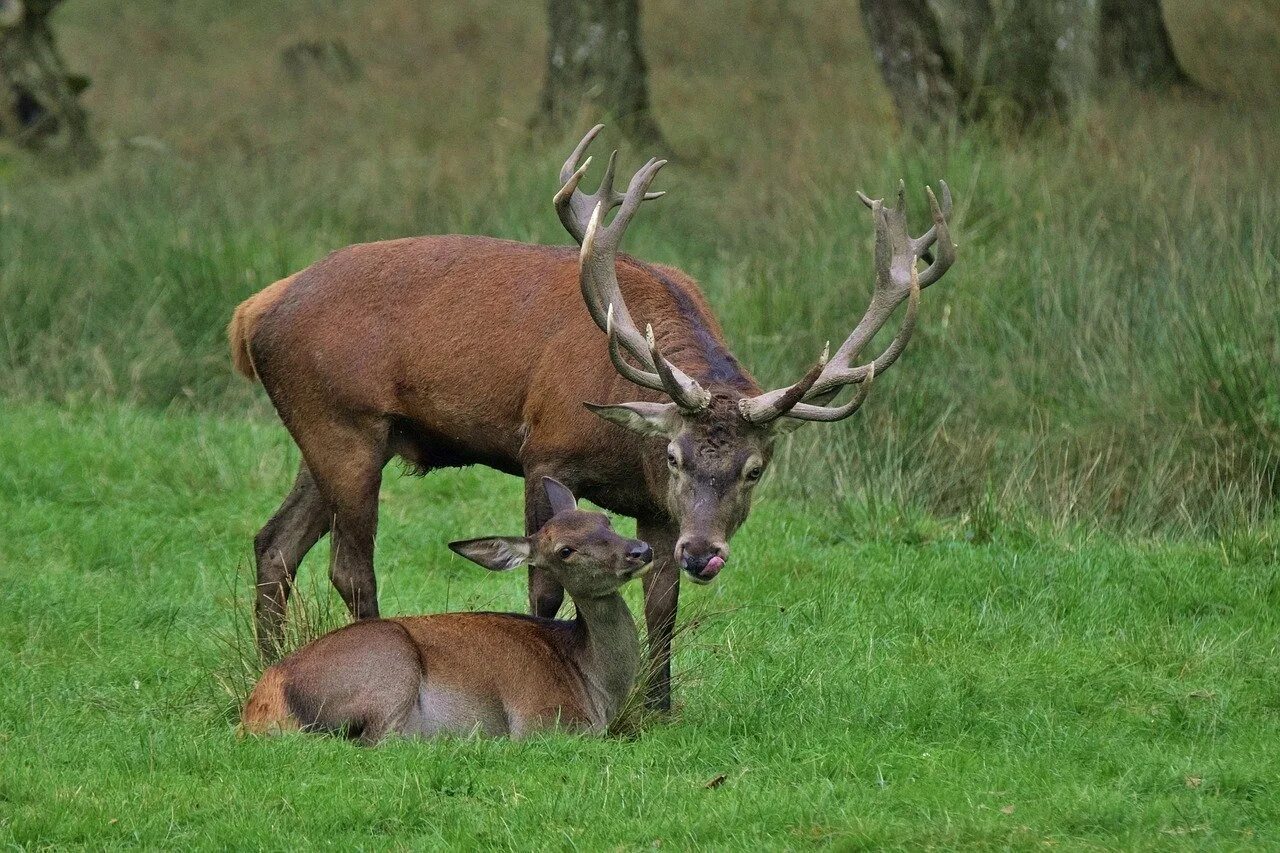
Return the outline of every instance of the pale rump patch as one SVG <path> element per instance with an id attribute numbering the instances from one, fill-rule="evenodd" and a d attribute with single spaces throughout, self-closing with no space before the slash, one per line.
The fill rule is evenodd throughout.
<path id="1" fill-rule="evenodd" d="M 297 731 L 300 727 L 299 723 L 289 712 L 284 692 L 285 684 L 285 677 L 277 667 L 271 667 L 265 673 L 252 692 L 243 712 L 239 734 L 272 735 L 288 731 Z"/>
<path id="2" fill-rule="evenodd" d="M 297 273 L 275 282 L 244 301 L 236 309 L 228 328 L 228 337 L 233 365 L 237 371 L 247 378 L 252 379 L 257 378 L 256 368 L 253 363 L 250 346 L 253 334 L 262 315 L 280 299 Z"/>
<path id="3" fill-rule="evenodd" d="M 420 687 L 417 701 L 399 730 L 403 735 L 426 737 L 443 734 L 503 736 L 511 731 L 501 701 L 470 695 L 443 685 L 424 682 Z"/>

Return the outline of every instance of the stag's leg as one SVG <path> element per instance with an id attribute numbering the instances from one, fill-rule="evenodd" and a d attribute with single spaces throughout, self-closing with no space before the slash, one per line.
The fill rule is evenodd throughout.
<path id="1" fill-rule="evenodd" d="M 375 618 L 379 614 L 373 558 L 378 516 L 378 497 L 383 467 L 388 459 L 388 427 L 383 421 L 360 424 L 330 423 L 314 426 L 297 438 L 316 483 L 327 500 L 332 513 L 330 579 L 355 619 Z"/>
<path id="2" fill-rule="evenodd" d="M 277 659 L 281 653 L 287 604 L 300 563 L 308 552 L 329 528 L 330 510 L 305 464 L 301 462 L 294 485 L 276 512 L 255 537 L 255 554 L 257 577 L 255 609 L 258 645 L 263 659 L 269 663 Z"/>
<path id="3" fill-rule="evenodd" d="M 671 645 L 678 605 L 680 572 L 674 553 L 678 532 L 673 530 L 665 523 L 651 523 L 642 521 L 637 524 L 637 536 L 652 547 L 654 555 L 653 566 L 643 578 L 645 598 L 645 615 L 649 655 L 649 671 L 645 705 L 656 710 L 668 711 L 671 707 Z"/>
<path id="4" fill-rule="evenodd" d="M 530 566 L 528 592 L 530 611 L 533 615 L 546 618 L 554 618 L 564 600 L 565 590 L 550 574 L 543 570 Z M 547 472 L 528 471 L 525 477 L 525 534 L 532 536 L 551 516 L 550 506 L 541 483 L 542 478 Z"/>

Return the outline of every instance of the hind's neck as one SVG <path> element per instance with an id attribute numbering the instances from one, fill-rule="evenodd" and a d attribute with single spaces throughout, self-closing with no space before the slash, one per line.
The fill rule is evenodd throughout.
<path id="1" fill-rule="evenodd" d="M 578 614 L 574 623 L 575 641 L 572 654 L 584 679 L 595 722 L 603 728 L 613 721 L 633 688 L 640 664 L 640 646 L 635 622 L 621 594 L 614 593 L 600 598 L 573 599 Z"/>

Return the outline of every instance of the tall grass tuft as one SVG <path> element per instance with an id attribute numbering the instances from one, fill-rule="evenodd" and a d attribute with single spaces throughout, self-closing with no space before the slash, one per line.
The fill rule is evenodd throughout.
<path id="1" fill-rule="evenodd" d="M 230 606 L 226 608 L 227 625 L 212 638 L 221 648 L 218 666 L 208 674 L 220 715 L 237 722 L 250 694 L 266 667 L 258 649 L 253 622 L 252 583 L 241 570 L 233 579 L 237 584 L 228 599 Z M 321 572 L 302 572 L 290 598 L 281 649 L 284 656 L 352 620 Z"/>

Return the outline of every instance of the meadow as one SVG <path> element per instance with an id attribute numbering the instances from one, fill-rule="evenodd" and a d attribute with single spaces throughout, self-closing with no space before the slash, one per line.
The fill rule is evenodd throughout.
<path id="1" fill-rule="evenodd" d="M 1280 842 L 1279 758 L 1272 747 L 1280 713 L 1280 567 L 1272 554 L 1204 543 L 1153 546 L 1109 539 L 1063 543 L 1001 537 L 983 544 L 951 537 L 908 543 L 825 524 L 773 494 L 735 541 L 738 557 L 714 587 L 687 590 L 678 650 L 678 707 L 672 718 L 606 740 L 552 735 L 528 741 L 392 742 L 373 751 L 325 737 L 237 741 L 232 728 L 241 687 L 249 537 L 292 474 L 287 441 L 274 426 L 200 415 L 158 415 L 121 409 L 81 415 L 33 405 L 0 415 L 3 605 L 0 712 L 0 840 L 21 847 L 296 848 L 662 848 L 1043 846 L 1155 848 L 1187 844 L 1270 847 Z M 383 506 L 379 562 L 385 610 L 521 609 L 525 591 L 519 574 L 494 576 L 448 553 L 444 538 L 518 530 L 518 481 L 473 469 L 451 477 L 391 478 Z M 302 585 L 320 619 L 338 615 L 313 604 L 328 584 L 317 570 Z"/>
<path id="2" fill-rule="evenodd" d="M 251 538 L 287 488 L 297 456 L 260 390 L 230 373 L 223 329 L 236 302 L 263 286 L 351 242 L 422 233 L 461 232 L 567 243 L 549 202 L 570 139 L 529 139 L 544 38 L 540 4 L 370 3 L 186 4 L 70 2 L 57 18 L 66 54 L 95 81 L 86 98 L 109 155 L 95 173 L 58 176 L 13 151 L 0 152 L 0 719 L 0 843 L 21 847 L 558 847 L 1232 847 L 1280 845 L 1277 628 L 1280 599 L 1280 131 L 1280 24 L 1275 1 L 1166 5 L 1183 61 L 1211 91 L 1156 94 L 1106 90 L 1083 115 L 1006 137 L 978 128 L 905 139 L 896 129 L 850 3 L 646 3 L 645 34 L 659 119 L 674 157 L 658 181 L 670 194 L 636 219 L 626 249 L 688 270 L 701 281 L 737 353 L 766 386 L 788 381 L 855 322 L 870 288 L 870 226 L 853 190 L 889 195 L 901 176 L 923 215 L 922 184 L 946 177 L 956 194 L 957 267 L 925 294 L 914 344 L 851 423 L 806 427 L 784 442 L 722 579 L 684 594 L 675 713 L 609 737 L 393 744 L 371 751 L 328 739 L 236 740 L 235 706 L 255 665 L 246 647 Z M 385 612 L 524 608 L 522 580 L 487 575 L 444 549 L 448 539 L 518 530 L 518 481 L 483 470 L 387 478 L 377 559 Z M 286 76 L 278 54 L 297 38 L 344 38 L 363 69 L 355 82 Z M 324 578 L 322 543 L 302 572 L 312 629 L 341 620 Z M 623 148 L 629 164 L 662 153 Z"/>

